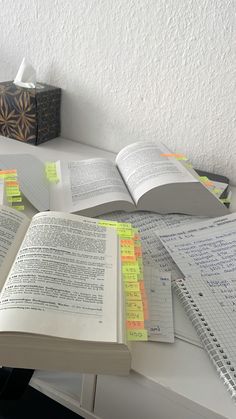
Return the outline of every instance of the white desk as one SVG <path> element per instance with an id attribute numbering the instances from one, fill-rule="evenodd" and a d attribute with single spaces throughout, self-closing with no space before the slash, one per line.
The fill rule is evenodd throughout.
<path id="1" fill-rule="evenodd" d="M 151 343 L 134 343 L 132 351 L 132 364 L 133 370 L 129 377 L 100 376 L 60 373 L 51 373 L 40 371 L 36 371 L 31 381 L 32 386 L 86 418 L 117 419 L 141 419 L 145 418 L 150 419 L 197 419 L 236 418 L 236 406 L 232 401 L 217 373 L 204 350 L 192 344 L 176 339 L 175 344 Z M 18 153 L 31 153 L 43 160 L 53 160 L 58 159 L 67 160 L 87 158 L 98 156 L 114 159 L 114 155 L 110 153 L 67 140 L 56 139 L 37 147 L 28 145 L 0 137 L 0 150 L 1 154 Z M 233 198 L 232 209 L 236 211 L 236 187 Z M 30 215 L 36 212 L 30 204 L 26 211 Z"/>

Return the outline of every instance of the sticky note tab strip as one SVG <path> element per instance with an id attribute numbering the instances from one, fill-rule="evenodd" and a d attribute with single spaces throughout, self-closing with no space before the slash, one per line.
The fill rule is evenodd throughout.
<path id="1" fill-rule="evenodd" d="M 57 169 L 56 162 L 46 162 L 45 165 L 45 173 L 47 180 L 51 183 L 58 183 L 60 179 L 59 178 L 57 171 Z"/>
<path id="2" fill-rule="evenodd" d="M 8 205 L 15 209 L 19 211 L 23 211 L 24 210 L 24 206 L 20 204 L 22 201 L 22 199 L 19 182 L 17 176 L 17 171 L 14 169 L 10 170 L 1 170 L 0 173 L 0 177 L 4 182 L 5 195 L 6 199 Z M 17 203 L 17 205 L 14 204 Z"/>
<path id="3" fill-rule="evenodd" d="M 143 281 L 143 273 L 142 252 L 140 235 L 137 229 L 134 229 L 130 223 L 123 223 L 101 220 L 98 225 L 115 228 L 120 239 L 122 269 L 122 273 L 125 297 L 126 315 L 127 340 L 136 341 L 148 341 L 148 336 L 144 321 L 148 318 L 148 306 Z"/>

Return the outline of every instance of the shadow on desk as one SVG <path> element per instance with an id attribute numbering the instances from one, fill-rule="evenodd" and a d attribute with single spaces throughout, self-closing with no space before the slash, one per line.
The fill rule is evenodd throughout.
<path id="1" fill-rule="evenodd" d="M 42 394 L 36 390 L 28 387 L 24 394 L 20 399 L 16 400 L 0 400 L 0 419 L 16 419 L 20 418 L 29 419 L 43 419 L 84 419 L 78 415 L 67 409 L 58 403 L 47 397 Z"/>

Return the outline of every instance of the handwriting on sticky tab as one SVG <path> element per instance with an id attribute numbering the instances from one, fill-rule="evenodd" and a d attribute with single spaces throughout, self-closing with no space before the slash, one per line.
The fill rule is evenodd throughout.
<path id="1" fill-rule="evenodd" d="M 147 341 L 148 339 L 147 330 L 145 329 L 137 330 L 139 329 L 134 329 L 130 330 L 127 330 L 127 340 L 130 341 Z"/>
<path id="2" fill-rule="evenodd" d="M 117 232 L 120 237 L 127 238 L 131 238 L 133 237 L 133 233 L 132 229 L 123 229 L 119 228 L 118 227 Z"/>
<path id="3" fill-rule="evenodd" d="M 141 292 L 139 291 L 126 291 L 125 294 L 126 297 L 126 301 L 130 300 L 137 301 L 141 301 L 142 299 Z"/>
<path id="4" fill-rule="evenodd" d="M 126 304 L 126 310 L 129 311 L 141 311 L 143 310 L 143 306 L 142 301 L 127 301 Z"/>
<path id="5" fill-rule="evenodd" d="M 126 318 L 127 320 L 144 321 L 144 318 L 143 311 L 127 311 L 126 314 Z"/>
<path id="6" fill-rule="evenodd" d="M 122 272 L 125 274 L 139 274 L 140 270 L 138 265 L 136 261 L 135 263 L 126 263 L 122 265 Z"/>
<path id="7" fill-rule="evenodd" d="M 129 274 L 123 273 L 122 275 L 124 283 L 125 284 L 134 283 L 132 282 L 138 283 L 138 274 Z"/>
<path id="8" fill-rule="evenodd" d="M 124 288 L 125 292 L 132 291 L 137 291 L 138 293 L 139 289 L 139 283 L 137 282 L 124 282 Z"/>

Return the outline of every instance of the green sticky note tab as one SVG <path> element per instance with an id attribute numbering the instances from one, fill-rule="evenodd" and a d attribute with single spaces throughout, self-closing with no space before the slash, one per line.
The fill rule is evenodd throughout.
<path id="1" fill-rule="evenodd" d="M 20 196 L 17 197 L 13 196 L 14 197 L 10 196 L 8 198 L 8 202 L 13 202 L 11 203 L 18 202 L 22 202 L 22 197 Z"/>
<path id="2" fill-rule="evenodd" d="M 219 200 L 223 203 L 231 203 L 231 199 L 227 198 L 223 199 L 221 199 Z"/>
<path id="3" fill-rule="evenodd" d="M 16 205 L 18 206 L 13 206 L 14 209 L 20 211 L 22 211 L 26 208 L 22 205 Z"/>
<path id="4" fill-rule="evenodd" d="M 129 329 L 131 330 L 127 330 L 127 340 L 130 341 L 146 341 L 148 340 L 148 336 L 147 331 L 146 329 Z"/>

